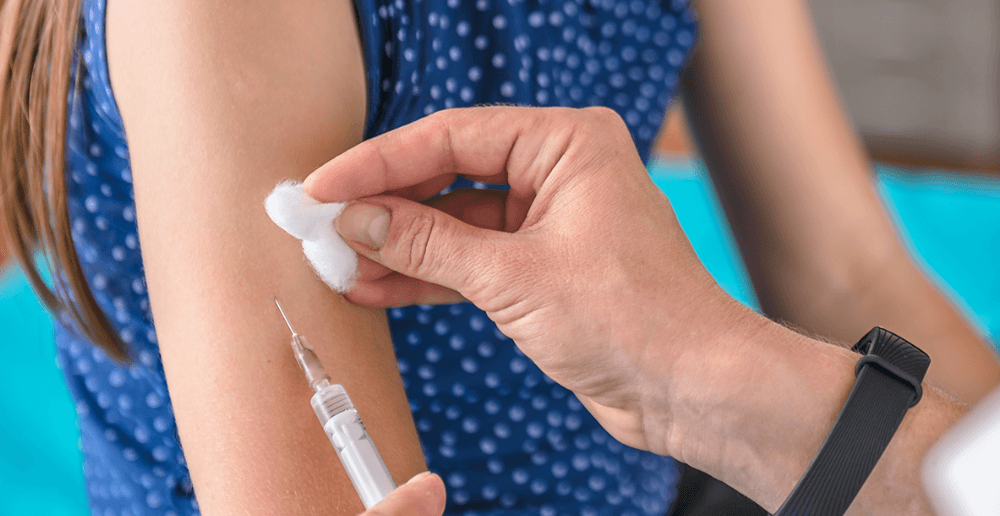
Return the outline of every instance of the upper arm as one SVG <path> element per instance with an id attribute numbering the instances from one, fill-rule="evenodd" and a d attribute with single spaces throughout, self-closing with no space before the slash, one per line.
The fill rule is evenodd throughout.
<path id="1" fill-rule="evenodd" d="M 362 507 L 308 403 L 311 393 L 291 354 L 289 333 L 272 301 L 278 297 L 298 331 L 309 337 L 335 383 L 342 383 L 354 400 L 395 479 L 404 480 L 425 468 L 394 357 L 384 313 L 351 305 L 327 288 L 308 267 L 298 242 L 272 224 L 262 208 L 265 196 L 281 179 L 301 179 L 319 165 L 361 140 L 365 109 L 363 67 L 352 6 L 348 0 L 302 0 L 251 4 L 226 0 L 141 1 L 114 0 L 108 11 L 108 51 L 114 87 L 128 134 L 144 266 L 161 353 L 182 443 L 200 504 L 206 514 L 238 513 L 355 514 Z"/>

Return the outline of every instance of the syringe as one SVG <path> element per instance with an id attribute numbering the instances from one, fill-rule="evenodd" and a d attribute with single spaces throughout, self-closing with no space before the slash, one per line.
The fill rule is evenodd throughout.
<path id="1" fill-rule="evenodd" d="M 309 400 L 339 458 L 367 510 L 378 503 L 397 487 L 344 388 L 338 384 L 331 384 L 330 379 L 305 337 L 296 333 L 276 298 L 275 302 L 292 334 L 291 344 L 297 361 L 304 372 L 311 388 L 317 393 Z"/>

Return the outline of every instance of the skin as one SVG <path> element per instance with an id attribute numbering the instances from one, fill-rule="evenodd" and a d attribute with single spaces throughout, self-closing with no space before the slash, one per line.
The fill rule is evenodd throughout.
<path id="1" fill-rule="evenodd" d="M 296 243 L 267 222 L 259 205 L 265 194 L 280 179 L 297 178 L 360 141 L 365 102 L 361 55 L 349 2 L 285 2 L 280 9 L 249 9 L 230 1 L 140 2 L 117 0 L 108 9 L 108 44 L 112 80 L 129 136 L 147 279 L 170 391 L 198 496 L 205 514 L 302 512 L 354 513 L 359 505 L 333 500 L 354 500 L 337 464 L 304 401 L 309 394 L 286 349 L 288 335 L 269 299 L 276 294 L 298 319 L 326 364 L 344 364 L 333 374 L 353 394 L 396 478 L 405 478 L 424 467 L 395 367 L 383 313 L 349 305 L 325 289 L 303 263 Z M 465 214 L 470 222 L 488 226 L 493 214 L 458 194 L 436 202 L 440 207 Z M 509 197 L 505 221 L 513 228 L 526 216 L 530 200 Z M 705 10 L 702 16 L 708 35 L 725 33 L 707 24 L 722 17 Z M 445 186 L 446 177 L 414 193 L 427 197 Z M 257 426 L 235 428 L 231 420 L 252 418 Z M 434 289 L 435 301 L 454 299 L 452 292 Z M 304 471 L 329 471 L 329 475 L 302 475 Z M 815 287 L 838 291 L 836 282 Z M 708 62 L 726 62 L 710 56 Z"/>
<path id="2" fill-rule="evenodd" d="M 306 192 L 323 201 L 359 200 L 349 205 L 335 223 L 339 232 L 363 258 L 359 284 L 347 297 L 357 303 L 382 306 L 467 299 L 483 309 L 547 375 L 575 393 L 596 418 L 617 440 L 634 447 L 673 456 L 728 483 L 773 513 L 788 495 L 827 435 L 852 386 L 857 355 L 844 348 L 802 336 L 759 315 L 727 296 L 704 270 L 679 227 L 666 198 L 652 184 L 632 144 L 626 126 L 614 112 L 599 107 L 584 110 L 497 107 L 445 111 L 363 143 L 316 170 L 306 181 Z M 889 447 L 851 507 L 850 514 L 930 514 L 918 476 L 922 458 L 934 441 L 966 411 L 967 405 L 928 384 L 922 401 L 908 412 Z M 456 173 L 511 185 L 509 195 L 461 192 L 462 202 L 438 201 L 435 208 L 416 202 L 425 189 Z"/>
<path id="3" fill-rule="evenodd" d="M 445 487 L 441 478 L 435 474 L 424 472 L 416 476 L 409 481 L 392 492 L 379 504 L 364 512 L 361 516 L 395 516 L 399 515 L 414 516 L 438 516 L 444 513 L 446 498 Z"/>
<path id="4" fill-rule="evenodd" d="M 1000 382 L 1000 367 L 994 347 L 983 341 L 945 297 L 927 279 L 905 250 L 874 188 L 873 168 L 841 105 L 828 72 L 805 1 L 799 0 L 702 0 L 695 5 L 699 13 L 699 46 L 682 79 L 687 116 L 714 182 L 764 312 L 813 336 L 848 345 L 873 326 L 882 325 L 919 344 L 933 359 L 927 378 L 966 401 L 976 402 Z"/>
<path id="5" fill-rule="evenodd" d="M 289 1 L 253 8 L 228 0 L 139 1 L 115 0 L 109 4 L 107 36 L 111 78 L 127 131 L 144 265 L 161 354 L 181 440 L 202 514 L 356 514 L 364 510 L 308 402 L 312 394 L 289 349 L 290 334 L 273 301 L 277 297 L 297 330 L 308 337 L 333 380 L 348 390 L 395 479 L 402 480 L 426 469 L 397 368 L 384 312 L 348 304 L 320 281 L 303 258 L 299 242 L 276 227 L 266 216 L 262 200 L 281 179 L 297 179 L 361 140 L 366 98 L 361 55 L 351 3 L 344 1 Z"/>

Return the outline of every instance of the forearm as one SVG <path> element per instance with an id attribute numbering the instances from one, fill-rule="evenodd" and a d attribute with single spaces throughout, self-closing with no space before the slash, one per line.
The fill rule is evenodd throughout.
<path id="1" fill-rule="evenodd" d="M 970 401 L 979 398 L 1000 380 L 1000 369 L 993 354 L 944 297 L 927 280 L 906 253 L 874 189 L 871 168 L 833 89 L 805 7 L 800 0 L 769 0 L 766 5 L 725 0 L 705 0 L 697 4 L 701 13 L 701 46 L 684 78 L 685 100 L 689 116 L 763 308 L 768 315 L 826 339 L 849 344 L 877 323 L 900 333 L 926 350 L 934 360 L 927 378 Z"/>
<path id="2" fill-rule="evenodd" d="M 720 331 L 720 339 L 701 354 L 675 364 L 663 400 L 670 416 L 660 440 L 665 452 L 726 482 L 773 512 L 780 506 L 807 468 L 829 432 L 854 383 L 854 366 L 860 356 L 840 347 L 812 340 L 751 314 L 746 314 Z M 925 386 L 923 400 L 908 412 L 888 448 L 851 507 L 850 514 L 930 514 L 920 483 L 920 469 L 924 455 L 937 438 L 967 410 L 964 404 L 937 390 Z"/>

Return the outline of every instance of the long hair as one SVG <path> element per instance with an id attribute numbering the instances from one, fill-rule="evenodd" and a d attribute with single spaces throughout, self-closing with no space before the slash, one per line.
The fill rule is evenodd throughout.
<path id="1" fill-rule="evenodd" d="M 83 334 L 117 360 L 128 362 L 126 348 L 96 302 L 87 284 L 72 241 L 66 196 L 66 128 L 71 75 L 80 78 L 80 73 L 70 74 L 75 62 L 82 0 L 0 0 L 0 231 L 40 299 L 52 312 L 69 318 Z M 39 251 L 53 278 L 53 288 L 47 286 L 33 258 Z"/>

